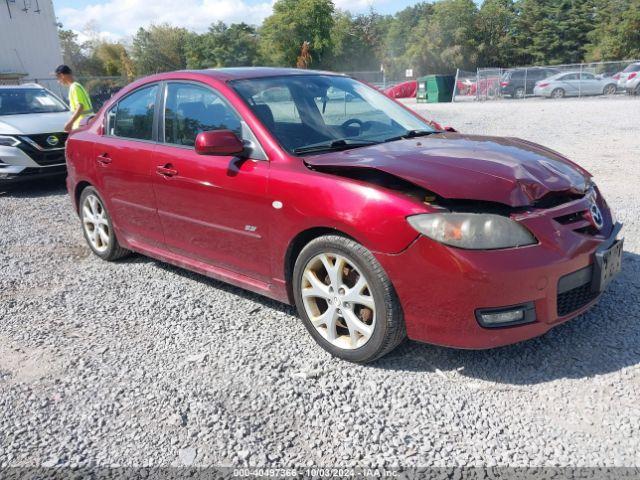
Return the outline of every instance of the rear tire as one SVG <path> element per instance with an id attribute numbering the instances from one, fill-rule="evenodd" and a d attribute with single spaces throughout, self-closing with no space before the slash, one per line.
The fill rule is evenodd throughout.
<path id="1" fill-rule="evenodd" d="M 368 249 L 351 239 L 336 235 L 328 235 L 314 239 L 303 248 L 296 261 L 293 274 L 293 291 L 296 306 L 306 328 L 317 343 L 324 349 L 335 356 L 351 362 L 364 363 L 373 361 L 391 351 L 402 342 L 406 335 L 404 320 L 400 303 L 392 284 L 379 262 Z"/>
<path id="2" fill-rule="evenodd" d="M 89 186 L 82 191 L 79 202 L 79 215 L 82 223 L 83 233 L 86 241 L 94 254 L 106 261 L 113 261 L 124 257 L 132 252 L 120 246 L 115 233 L 111 219 L 101 198 L 95 188 Z"/>
<path id="3" fill-rule="evenodd" d="M 517 99 L 521 99 L 525 98 L 526 95 L 524 87 L 519 87 L 515 89 L 513 96 L 513 98 Z"/>
<path id="4" fill-rule="evenodd" d="M 564 98 L 566 93 L 563 88 L 555 88 L 551 93 L 551 98 Z"/>
<path id="5" fill-rule="evenodd" d="M 614 84 L 609 84 L 605 86 L 603 90 L 603 95 L 614 95 L 617 91 L 617 86 Z"/>

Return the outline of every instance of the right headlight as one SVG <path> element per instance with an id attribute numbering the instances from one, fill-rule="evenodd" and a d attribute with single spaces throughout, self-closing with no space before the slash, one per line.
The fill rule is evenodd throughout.
<path id="1" fill-rule="evenodd" d="M 524 226 L 506 217 L 493 214 L 455 213 L 431 213 L 411 216 L 407 218 L 410 225 L 420 233 L 434 240 L 447 245 L 464 249 L 475 249 L 482 250 L 510 248 L 528 245 L 536 244 L 537 240 Z"/>
<path id="2" fill-rule="evenodd" d="M 12 136 L 0 135 L 0 146 L 5 146 L 14 147 L 20 144 L 20 140 Z"/>

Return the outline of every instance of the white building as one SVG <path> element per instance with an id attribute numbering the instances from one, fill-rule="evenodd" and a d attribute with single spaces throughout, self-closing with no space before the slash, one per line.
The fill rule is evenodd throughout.
<path id="1" fill-rule="evenodd" d="M 29 81 L 36 81 L 46 86 L 53 86 L 54 82 L 52 71 L 63 61 L 57 31 L 56 20 L 52 0 L 0 0 L 0 83 L 13 83 Z"/>

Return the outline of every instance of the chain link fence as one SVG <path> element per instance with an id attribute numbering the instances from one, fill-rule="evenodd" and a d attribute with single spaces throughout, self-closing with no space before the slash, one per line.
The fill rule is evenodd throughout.
<path id="1" fill-rule="evenodd" d="M 498 68 L 482 68 L 474 72 L 457 70 L 454 101 L 474 100 L 481 101 L 507 99 L 550 98 L 608 96 L 624 94 L 640 94 L 640 60 L 628 60 L 616 62 L 601 62 L 563 65 L 519 67 L 506 69 Z"/>

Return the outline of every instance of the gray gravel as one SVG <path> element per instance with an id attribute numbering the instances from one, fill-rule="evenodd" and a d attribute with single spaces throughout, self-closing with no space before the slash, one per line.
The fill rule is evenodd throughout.
<path id="1" fill-rule="evenodd" d="M 405 466 L 502 465 L 638 466 L 640 462 L 640 304 L 640 169 L 640 102 L 629 99 L 592 100 L 422 106 L 436 118 L 465 131 L 513 135 L 540 141 L 574 157 L 593 172 L 626 227 L 626 249 L 623 273 L 592 311 L 536 340 L 491 351 L 458 351 L 409 342 L 371 366 L 358 366 L 335 360 L 315 345 L 289 307 L 138 255 L 110 265 L 89 254 L 61 182 L 47 182 L 6 190 L 0 198 L 0 466 L 80 465 L 161 466 L 177 465 L 364 466 L 368 465 Z"/>

